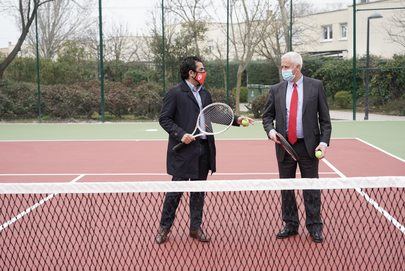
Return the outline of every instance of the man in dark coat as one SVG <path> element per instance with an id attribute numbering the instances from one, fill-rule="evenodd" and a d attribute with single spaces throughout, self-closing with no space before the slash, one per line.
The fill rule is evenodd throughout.
<path id="1" fill-rule="evenodd" d="M 160 115 L 159 122 L 162 127 L 169 135 L 169 139 L 167 153 L 167 173 L 172 176 L 172 181 L 202 180 L 206 180 L 210 170 L 213 174 L 216 170 L 216 152 L 214 136 L 205 135 L 196 138 L 191 134 L 195 127 L 200 110 L 213 102 L 210 93 L 203 87 L 206 76 L 206 72 L 202 60 L 198 57 L 191 56 L 184 59 L 180 65 L 181 82 L 168 91 L 164 99 L 162 110 Z M 161 244 L 166 242 L 175 217 L 175 213 L 181 198 L 183 192 L 171 192 L 166 193 L 158 232 L 155 238 L 156 243 Z M 192 192 L 190 195 L 190 236 L 195 239 L 202 242 L 207 242 L 210 240 L 206 233 L 201 228 L 203 213 L 204 197 L 204 192 Z M 185 147 L 178 151 L 172 151 L 173 147 L 181 142 L 186 143 Z M 244 117 L 235 117 L 233 125 L 239 125 Z M 248 122 L 253 122 L 250 118 Z"/>
<path id="2" fill-rule="evenodd" d="M 281 57 L 281 68 L 284 81 L 275 85 L 270 88 L 269 96 L 263 116 L 263 125 L 267 135 L 270 139 L 276 142 L 276 154 L 280 178 L 295 178 L 297 163 L 303 178 L 319 178 L 318 169 L 319 161 L 315 156 L 315 151 L 322 150 L 321 159 L 325 155 L 330 139 L 332 129 L 326 95 L 321 81 L 304 76 L 301 74 L 302 58 L 298 53 L 289 52 Z M 323 223 L 321 217 L 321 190 L 304 190 L 303 194 L 306 213 L 306 226 L 313 241 L 319 243 L 323 241 L 322 229 Z M 282 218 L 285 224 L 284 228 L 275 236 L 279 239 L 286 238 L 297 234 L 299 225 L 298 212 L 294 191 L 284 190 L 282 194 Z M 290 155 L 283 150 L 276 136 L 276 131 L 286 137 L 299 156 L 298 162 L 294 161 Z"/>

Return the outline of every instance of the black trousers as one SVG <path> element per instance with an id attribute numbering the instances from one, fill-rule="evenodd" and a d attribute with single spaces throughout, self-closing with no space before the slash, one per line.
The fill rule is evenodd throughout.
<path id="1" fill-rule="evenodd" d="M 183 192 L 168 192 L 165 196 L 160 224 L 161 228 L 170 229 L 172 226 L 175 218 L 175 214 L 182 196 Z M 203 192 L 191 192 L 190 195 L 190 230 L 195 230 L 199 229 L 202 223 L 204 201 L 205 193 Z M 202 180 L 206 180 L 208 175 L 209 167 L 209 151 L 208 144 L 206 140 L 198 140 L 190 144 L 199 144 L 200 152 L 201 154 L 199 158 L 199 179 L 192 179 L 184 177 L 178 176 L 173 176 L 172 181 Z"/>
<path id="2" fill-rule="evenodd" d="M 306 149 L 304 139 L 300 139 L 292 146 L 300 158 L 298 162 L 294 161 L 290 155 L 286 153 L 284 160 L 278 163 L 279 172 L 280 178 L 295 178 L 297 166 L 298 163 L 302 178 L 319 178 L 318 167 L 319 169 L 319 160 L 315 158 L 310 158 Z M 320 190 L 304 190 L 303 193 L 306 217 L 306 226 L 309 231 L 317 231 L 322 230 L 322 222 L 320 210 L 321 210 L 321 194 Z M 299 222 L 298 210 L 294 190 L 284 190 L 281 192 L 282 200 L 282 218 L 286 225 L 294 228 L 298 228 Z"/>

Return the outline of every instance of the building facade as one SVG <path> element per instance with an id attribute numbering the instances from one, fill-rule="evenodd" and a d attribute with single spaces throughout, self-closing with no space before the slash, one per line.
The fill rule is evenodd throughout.
<path id="1" fill-rule="evenodd" d="M 370 47 L 370 54 L 387 58 L 391 58 L 396 54 L 400 55 L 405 53 L 405 9 L 395 9 L 399 7 L 405 8 L 405 0 L 384 0 L 378 1 L 356 4 L 356 54 L 361 57 L 366 54 L 367 34 L 367 25 L 368 17 L 382 17 L 370 19 L 370 31 L 369 35 Z M 297 35 L 304 35 L 311 38 L 306 38 L 300 42 L 293 44 L 294 50 L 304 53 L 315 55 L 323 55 L 338 56 L 350 59 L 353 55 L 353 6 L 348 6 L 347 8 L 333 11 L 314 14 L 298 18 L 295 27 L 299 27 L 300 31 L 296 32 Z"/>

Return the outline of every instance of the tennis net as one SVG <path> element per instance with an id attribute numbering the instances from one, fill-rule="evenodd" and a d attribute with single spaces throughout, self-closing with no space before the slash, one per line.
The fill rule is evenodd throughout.
<path id="1" fill-rule="evenodd" d="M 0 184 L 0 269 L 98 269 L 165 270 L 329 270 L 400 270 L 404 268 L 405 248 L 405 199 L 404 195 L 405 177 L 388 177 L 254 180 L 186 182 L 117 182 L 95 183 L 46 183 Z M 323 243 L 317 244 L 312 241 L 305 227 L 305 212 L 302 190 L 321 189 L 322 197 Z M 282 227 L 280 190 L 295 190 L 300 222 L 298 235 L 278 241 L 275 235 Z M 165 192 L 185 192 L 176 213 L 176 218 L 167 242 L 159 246 L 153 239 L 158 229 Z M 211 237 L 210 243 L 201 243 L 189 237 L 189 192 L 206 191 L 202 229 Z"/>

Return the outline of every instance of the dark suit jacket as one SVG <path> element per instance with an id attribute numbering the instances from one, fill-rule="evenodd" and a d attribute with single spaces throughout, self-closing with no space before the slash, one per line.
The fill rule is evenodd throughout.
<path id="1" fill-rule="evenodd" d="M 164 99 L 163 105 L 159 119 L 160 126 L 169 134 L 169 139 L 167 153 L 167 173 L 173 176 L 195 179 L 198 178 L 199 160 L 201 149 L 201 145 L 196 142 L 192 142 L 176 153 L 171 149 L 180 142 L 185 133 L 191 134 L 194 130 L 200 109 L 196 100 L 192 92 L 186 82 L 183 81 L 168 91 Z M 214 136 L 207 136 L 209 148 L 209 168 L 213 174 L 216 170 L 216 152 Z M 203 88 L 199 91 L 203 107 L 212 103 L 212 99 L 210 93 Z"/>
<path id="2" fill-rule="evenodd" d="M 303 131 L 306 148 L 309 155 L 314 158 L 314 152 L 320 141 L 329 144 L 332 130 L 326 95 L 321 81 L 304 76 L 303 81 L 303 111 L 302 115 Z M 286 102 L 287 82 L 284 81 L 270 87 L 269 96 L 263 115 L 263 125 L 267 135 L 269 134 L 270 130 L 274 129 L 286 137 L 286 125 L 287 115 Z M 278 161 L 283 161 L 285 152 L 277 143 L 276 145 L 276 153 Z"/>

